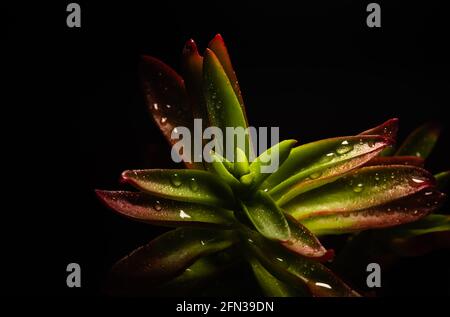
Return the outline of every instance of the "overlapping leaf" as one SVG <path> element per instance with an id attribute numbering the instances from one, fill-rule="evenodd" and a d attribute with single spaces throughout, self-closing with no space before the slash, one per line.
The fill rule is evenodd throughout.
<path id="1" fill-rule="evenodd" d="M 111 271 L 110 283 L 113 288 L 124 289 L 128 289 L 130 285 L 134 288 L 146 288 L 150 285 L 156 286 L 180 274 L 187 268 L 193 264 L 198 258 L 223 250 L 233 245 L 236 241 L 236 237 L 233 232 L 228 230 L 215 231 L 202 229 L 184 228 L 180 228 L 168 232 L 160 236 L 146 245 L 137 249 L 116 263 Z"/>
<path id="2" fill-rule="evenodd" d="M 314 296 L 336 296 L 340 297 L 349 296 L 358 296 L 358 294 L 349 287 L 331 272 L 328 268 L 316 261 L 292 253 L 273 244 L 264 240 L 254 233 L 247 232 L 248 237 L 247 244 L 248 249 L 269 272 L 278 279 L 296 288 L 299 292 L 308 294 Z"/>
<path id="3" fill-rule="evenodd" d="M 213 174 L 205 171 L 195 170 L 179 170 L 151 169 L 149 170 L 140 170 L 126 171 L 122 173 L 122 180 L 134 186 L 143 191 L 156 196 L 180 201 L 191 202 L 214 206 L 229 208 L 234 207 L 234 197 L 230 188 Z"/>
<path id="4" fill-rule="evenodd" d="M 435 181 L 432 175 L 426 171 L 420 168 L 407 166 L 375 166 L 362 168 L 326 185 L 298 196 L 294 199 L 284 206 L 285 210 L 297 219 L 302 219 L 314 216 L 349 212 L 359 210 L 363 210 L 374 206 L 381 205 L 396 199 L 402 198 L 435 185 Z"/>
<path id="5" fill-rule="evenodd" d="M 430 154 L 436 143 L 441 131 L 440 125 L 433 123 L 428 123 L 421 126 L 412 132 L 403 143 L 398 150 L 395 155 L 397 156 L 410 155 L 421 157 L 425 159 Z"/>
<path id="6" fill-rule="evenodd" d="M 363 136 L 344 137 L 328 139 L 299 146 L 291 150 L 289 156 L 276 172 L 267 178 L 261 187 L 265 189 L 270 189 L 269 193 L 279 204 L 283 205 L 296 196 L 307 191 L 333 181 L 338 177 L 364 164 L 379 154 L 381 150 L 387 146 L 391 141 L 385 137 L 379 136 Z"/>
<path id="7" fill-rule="evenodd" d="M 171 68 L 160 60 L 150 56 L 143 56 L 140 68 L 142 85 L 144 91 L 146 104 L 155 122 L 158 126 L 171 146 L 180 140 L 171 137 L 175 128 L 181 126 L 186 127 L 193 131 L 193 112 L 187 94 L 183 79 Z M 191 163 L 185 162 L 188 167 L 203 169 L 202 163 L 194 163 L 194 157 L 190 158 Z"/>
<path id="8" fill-rule="evenodd" d="M 115 191 L 103 191 L 97 190 L 97 195 L 106 205 L 115 211 L 132 219 L 144 222 L 155 224 L 172 226 L 193 225 L 214 225 L 226 227 L 230 227 L 233 223 L 232 211 L 214 207 L 193 203 L 183 202 L 165 199 L 156 197 L 139 192 Z"/>

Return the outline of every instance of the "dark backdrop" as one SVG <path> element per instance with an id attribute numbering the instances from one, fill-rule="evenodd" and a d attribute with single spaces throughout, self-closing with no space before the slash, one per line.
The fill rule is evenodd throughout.
<path id="1" fill-rule="evenodd" d="M 5 236 L 4 285 L 13 293 L 46 294 L 98 294 L 104 274 L 114 261 L 164 230 L 124 219 L 103 208 L 92 193 L 95 188 L 117 189 L 121 170 L 137 168 L 171 167 L 168 147 L 146 112 L 137 77 L 137 66 L 141 54 L 154 55 L 179 70 L 181 49 L 187 39 L 194 38 L 202 49 L 216 33 L 221 33 L 225 39 L 238 75 L 247 107 L 248 117 L 253 126 L 280 126 L 281 138 L 297 138 L 301 143 L 331 136 L 354 134 L 394 117 L 401 119 L 400 139 L 424 121 L 439 120 L 446 128 L 429 164 L 433 173 L 448 168 L 449 121 L 446 113 L 449 105 L 448 50 L 445 44 L 450 37 L 446 27 L 446 13 L 437 1 L 382 1 L 382 29 L 370 29 L 365 25 L 367 1 L 246 1 L 151 1 L 138 2 L 82 1 L 82 29 L 70 29 L 65 26 L 67 0 L 56 4 L 17 4 L 7 8 L 7 44 L 4 49 L 12 56 L 6 60 L 10 70 L 3 119 L 7 158 L 13 159 L 4 168 L 5 185 L 10 189 L 5 196 L 3 231 Z M 384 294 L 441 294 L 450 290 L 448 284 L 440 282 L 450 277 L 444 252 L 435 252 L 426 258 L 405 260 L 390 274 Z M 78 290 L 65 288 L 65 266 L 75 261 L 82 266 L 83 287 Z"/>

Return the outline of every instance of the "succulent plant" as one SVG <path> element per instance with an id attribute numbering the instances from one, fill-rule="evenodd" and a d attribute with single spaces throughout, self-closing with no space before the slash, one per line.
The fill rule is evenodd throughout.
<path id="1" fill-rule="evenodd" d="M 111 270 L 109 287 L 115 292 L 149 294 L 169 293 L 171 289 L 187 288 L 234 265 L 242 266 L 248 263 L 263 293 L 269 296 L 359 296 L 359 294 L 335 275 L 324 263 L 333 259 L 333 251 L 325 248 L 319 240 L 323 235 L 353 233 L 369 229 L 398 228 L 412 236 L 427 232 L 450 231 L 449 216 L 430 214 L 441 206 L 446 196 L 438 190 L 449 177 L 449 172 L 440 173 L 436 178 L 422 167 L 438 136 L 439 130 L 436 125 L 427 125 L 416 130 L 392 156 L 398 125 L 398 119 L 391 119 L 377 127 L 352 136 L 336 137 L 296 146 L 296 140 L 286 140 L 275 145 L 249 163 L 250 149 L 235 147 L 234 152 L 240 160 L 228 161 L 211 151 L 212 163 L 186 162 L 186 169 L 165 169 L 131 170 L 123 172 L 121 180 L 135 187 L 138 191 L 96 191 L 100 200 L 113 210 L 129 218 L 147 223 L 177 228 L 169 231 L 117 262 Z M 142 83 L 147 105 L 153 118 L 171 145 L 175 144 L 170 134 L 179 126 L 192 127 L 194 118 L 200 118 L 210 126 L 247 128 L 247 120 L 240 88 L 225 45 L 219 34 L 210 43 L 204 54 L 200 55 L 193 40 L 188 41 L 183 51 L 183 78 L 160 60 L 147 56 L 143 57 L 141 67 Z M 272 159 L 278 154 L 279 168 L 272 173 L 261 173 L 261 167 Z"/>

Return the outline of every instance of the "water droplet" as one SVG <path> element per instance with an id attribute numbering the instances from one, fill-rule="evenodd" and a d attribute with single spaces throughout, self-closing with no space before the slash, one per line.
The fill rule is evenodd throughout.
<path id="1" fill-rule="evenodd" d="M 421 153 L 420 152 L 416 152 L 416 156 L 419 157 L 421 157 Z"/>
<path id="2" fill-rule="evenodd" d="M 154 209 L 157 211 L 161 211 L 162 208 L 160 202 L 157 200 L 154 205 Z"/>
<path id="3" fill-rule="evenodd" d="M 418 213 L 418 210 L 416 210 L 412 213 L 415 215 L 419 214 Z"/>
<path id="4" fill-rule="evenodd" d="M 358 193 L 362 191 L 364 187 L 364 186 L 362 183 L 358 183 L 353 189 L 353 191 Z"/>
<path id="5" fill-rule="evenodd" d="M 171 182 L 173 186 L 178 187 L 182 185 L 182 182 L 180 176 L 176 173 L 174 173 L 171 177 Z"/>
<path id="6" fill-rule="evenodd" d="M 191 216 L 183 211 L 183 210 L 180 209 L 179 216 L 184 219 L 185 218 L 191 218 Z"/>
<path id="7" fill-rule="evenodd" d="M 425 192 L 425 195 L 428 196 L 432 194 L 432 193 L 430 190 L 429 192 Z"/>
<path id="8" fill-rule="evenodd" d="M 335 153 L 331 152 L 332 153 L 329 153 L 323 156 L 319 161 L 319 163 L 325 163 L 329 162 L 335 157 Z"/>
<path id="9" fill-rule="evenodd" d="M 333 289 L 332 288 L 329 284 L 320 282 L 316 282 L 315 285 L 321 287 L 329 289 Z"/>
<path id="10" fill-rule="evenodd" d="M 411 179 L 414 183 L 419 184 L 421 184 L 425 182 L 425 180 L 417 177 L 412 177 Z"/>
<path id="11" fill-rule="evenodd" d="M 173 133 L 178 134 L 178 130 L 176 126 L 173 130 Z"/>
<path id="12" fill-rule="evenodd" d="M 343 141 L 340 146 L 336 149 L 336 153 L 340 155 L 346 154 L 352 150 L 353 150 L 353 146 L 348 143 L 350 142 L 346 141 Z"/>
<path id="13" fill-rule="evenodd" d="M 368 143 L 369 147 L 371 147 L 371 148 L 375 146 L 375 141 L 371 140 L 369 140 Z"/>
<path id="14" fill-rule="evenodd" d="M 197 182 L 195 178 L 191 178 L 189 181 L 189 186 L 191 190 L 195 192 L 198 191 L 199 187 Z"/>
<path id="15" fill-rule="evenodd" d="M 165 124 L 167 121 L 167 117 L 161 117 L 160 122 L 162 123 L 160 124 Z"/>
<path id="16" fill-rule="evenodd" d="M 153 106 L 154 110 L 159 110 L 158 104 L 156 103 L 154 103 Z"/>
<path id="17" fill-rule="evenodd" d="M 308 176 L 312 179 L 316 179 L 319 178 L 322 174 L 321 172 L 315 172 L 311 174 Z"/>
<path id="18" fill-rule="evenodd" d="M 266 188 L 262 191 L 267 192 L 268 192 L 268 190 L 270 189 Z"/>
<path id="19" fill-rule="evenodd" d="M 203 246 L 206 244 L 203 240 L 200 241 L 202 245 Z"/>
<path id="20" fill-rule="evenodd" d="M 248 238 L 248 242 L 250 243 L 254 243 L 254 241 L 252 239 Z"/>
<path id="21" fill-rule="evenodd" d="M 171 108 L 171 105 L 167 104 L 166 103 L 166 108 L 169 109 Z"/>

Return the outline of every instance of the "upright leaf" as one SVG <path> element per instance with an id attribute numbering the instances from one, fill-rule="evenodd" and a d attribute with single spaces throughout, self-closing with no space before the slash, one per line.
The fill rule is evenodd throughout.
<path id="1" fill-rule="evenodd" d="M 246 130 L 247 125 L 243 111 L 229 79 L 218 58 L 212 50 L 206 49 L 203 66 L 204 93 L 206 98 L 207 109 L 211 126 L 219 127 L 226 137 L 226 128 L 238 128 L 237 133 L 239 136 L 244 138 L 245 152 L 247 157 L 252 157 L 250 147 L 249 136 Z M 224 153 L 226 153 L 227 144 L 234 143 L 232 150 L 234 154 L 234 149 L 237 145 L 237 138 L 235 134 L 234 139 L 225 138 L 225 148 Z"/>
<path id="2" fill-rule="evenodd" d="M 186 91 L 183 79 L 171 68 L 160 60 L 150 56 L 143 56 L 140 69 L 141 80 L 144 92 L 146 104 L 155 122 L 162 132 L 169 144 L 173 145 L 180 140 L 171 137 L 173 131 L 176 127 L 183 126 L 188 128 L 193 132 L 193 114 Z M 187 167 L 194 168 L 203 169 L 202 163 L 195 163 L 192 155 L 189 162 L 185 162 Z"/>

